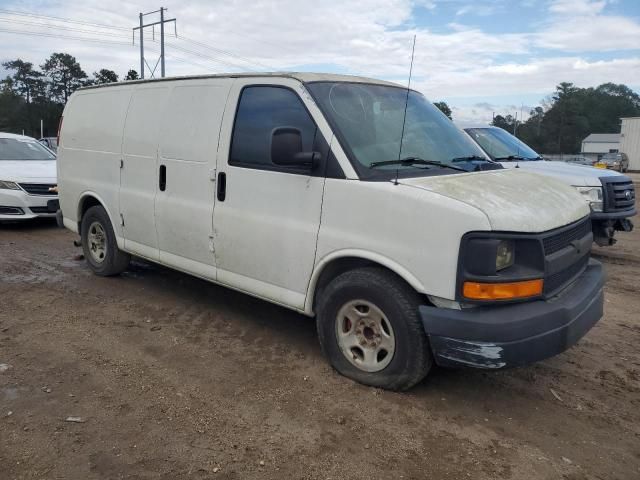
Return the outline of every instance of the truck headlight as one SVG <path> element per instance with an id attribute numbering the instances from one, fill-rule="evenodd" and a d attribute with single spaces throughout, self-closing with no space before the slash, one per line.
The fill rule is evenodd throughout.
<path id="1" fill-rule="evenodd" d="M 514 245 L 512 241 L 506 240 L 501 240 L 497 247 L 496 258 L 496 271 L 500 271 L 513 265 L 514 261 Z"/>
<path id="2" fill-rule="evenodd" d="M 13 182 L 0 180 L 0 189 L 4 189 L 19 190 L 20 188 L 17 184 Z"/>
<path id="3" fill-rule="evenodd" d="M 601 187 L 584 187 L 578 186 L 574 188 L 576 188 L 578 192 L 582 194 L 583 198 L 590 204 L 592 211 L 597 212 L 603 212 L 603 193 Z"/>

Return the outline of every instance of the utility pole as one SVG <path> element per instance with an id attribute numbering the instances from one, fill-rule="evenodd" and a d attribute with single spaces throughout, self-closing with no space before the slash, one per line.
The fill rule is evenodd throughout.
<path id="1" fill-rule="evenodd" d="M 139 29 L 140 39 L 140 75 L 143 80 L 145 77 L 145 65 L 146 65 L 150 73 L 151 78 L 153 78 L 159 62 L 161 69 L 161 78 L 165 77 L 165 64 L 164 23 L 174 22 L 174 34 L 177 35 L 176 18 L 166 19 L 164 15 L 167 8 L 162 7 L 158 10 L 145 13 L 139 13 L 139 26 L 134 28 L 133 27 L 134 42 L 135 44 L 135 31 Z M 160 56 L 153 69 L 150 66 L 147 62 L 144 56 L 144 28 L 149 27 L 153 27 L 156 25 L 160 25 Z M 160 20 L 152 23 L 144 24 L 144 17 L 148 15 L 156 14 L 160 13 Z"/>

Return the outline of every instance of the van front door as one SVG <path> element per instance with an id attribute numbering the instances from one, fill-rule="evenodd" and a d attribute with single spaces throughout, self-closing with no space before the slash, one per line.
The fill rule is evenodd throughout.
<path id="1" fill-rule="evenodd" d="M 326 142 L 297 91 L 301 89 L 300 83 L 289 79 L 279 79 L 280 85 L 255 85 L 255 79 L 237 79 L 231 91 L 223 125 L 222 139 L 229 139 L 225 145 L 221 143 L 218 159 L 217 196 L 214 212 L 214 248 L 219 282 L 291 307 L 302 309 L 315 258 L 316 244 L 320 221 L 324 179 L 324 157 L 314 169 L 278 166 L 271 162 L 271 141 L 273 131 L 280 127 L 292 127 L 301 131 L 303 151 L 322 150 Z"/>

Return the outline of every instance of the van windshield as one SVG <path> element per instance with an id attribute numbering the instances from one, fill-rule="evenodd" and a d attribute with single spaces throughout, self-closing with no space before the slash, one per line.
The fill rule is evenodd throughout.
<path id="1" fill-rule="evenodd" d="M 543 160 L 541 156 L 527 145 L 511 134 L 501 128 L 468 128 L 466 130 L 469 134 L 493 160 L 500 161 L 532 161 Z"/>
<path id="2" fill-rule="evenodd" d="M 454 173 L 458 170 L 471 171 L 477 169 L 475 163 L 488 163 L 481 150 L 441 112 L 420 93 L 411 90 L 407 99 L 407 90 L 399 87 L 345 82 L 311 82 L 307 87 L 329 122 L 361 178 L 392 177 L 397 170 L 400 176 L 414 176 L 447 173 Z M 407 102 L 406 120 L 403 133 L 403 122 L 405 102 Z M 398 163 L 399 159 L 422 160 Z"/>
<path id="3" fill-rule="evenodd" d="M 50 160 L 55 160 L 55 155 L 49 150 L 43 146 L 38 141 L 25 137 L 24 139 L 20 138 L 0 138 L 0 161 L 17 161 Z"/>

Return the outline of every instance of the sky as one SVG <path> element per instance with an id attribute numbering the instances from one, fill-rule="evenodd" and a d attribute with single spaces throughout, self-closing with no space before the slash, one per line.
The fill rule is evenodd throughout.
<path id="1" fill-rule="evenodd" d="M 623 83 L 640 92 L 640 0 L 243 0 L 166 0 L 167 18 L 177 18 L 177 38 L 172 24 L 167 25 L 166 76 L 246 71 L 315 71 L 363 75 L 407 84 L 413 40 L 416 36 L 412 86 L 433 101 L 445 101 L 452 107 L 454 120 L 461 126 L 488 124 L 494 114 L 527 115 L 528 111 L 548 99 L 557 84 L 565 80 L 583 88 L 607 82 Z M 131 68 L 140 70 L 138 38 L 133 46 L 131 28 L 138 24 L 138 13 L 156 10 L 161 6 L 153 1 L 108 0 L 22 1 L 0 0 L 0 61 L 18 58 L 40 65 L 55 50 L 73 54 L 88 74 L 105 67 L 123 75 Z M 157 61 L 159 32 L 156 26 L 155 35 L 149 29 L 145 37 L 145 54 L 152 69 Z M 158 21 L 158 13 L 144 17 L 149 22 Z"/>

